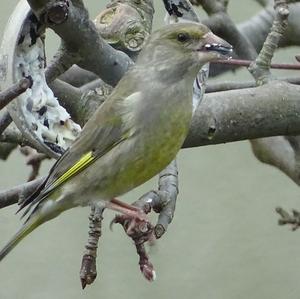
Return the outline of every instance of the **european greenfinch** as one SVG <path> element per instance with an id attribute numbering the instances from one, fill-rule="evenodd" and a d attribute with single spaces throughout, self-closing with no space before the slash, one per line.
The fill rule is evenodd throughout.
<path id="1" fill-rule="evenodd" d="M 52 167 L 46 179 L 32 195 L 24 201 L 19 209 L 27 208 L 24 214 L 29 216 L 21 228 L 0 253 L 0 260 L 4 258 L 23 238 L 41 224 L 57 216 L 63 211 L 78 206 L 86 206 L 96 201 L 100 201 L 106 207 L 122 213 L 133 219 L 143 219 L 143 214 L 139 209 L 117 200 L 116 197 L 125 193 L 145 182 L 154 176 L 167 166 L 175 157 L 181 147 L 188 132 L 192 116 L 193 108 L 192 93 L 194 80 L 198 72 L 203 65 L 210 61 L 222 58 L 232 52 L 232 47 L 225 41 L 215 35 L 204 25 L 197 23 L 179 23 L 166 26 L 154 32 L 149 38 L 144 48 L 139 55 L 135 65 L 125 74 L 106 101 L 95 112 L 85 125 L 80 135 L 69 148 Z"/>

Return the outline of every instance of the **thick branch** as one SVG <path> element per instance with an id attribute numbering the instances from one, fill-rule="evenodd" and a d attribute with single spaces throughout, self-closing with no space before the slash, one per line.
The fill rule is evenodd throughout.
<path id="1" fill-rule="evenodd" d="M 80 55 L 75 51 L 71 49 L 67 50 L 63 41 L 60 46 L 60 47 L 47 68 L 45 72 L 45 75 L 47 82 L 51 82 L 58 77 L 62 75 L 71 68 L 74 64 L 78 63 L 81 59 Z M 82 75 L 81 71 L 80 74 Z"/>
<path id="2" fill-rule="evenodd" d="M 88 13 L 83 4 L 82 1 L 67 1 L 68 5 L 63 9 L 66 9 L 66 17 L 58 23 L 51 18 L 51 12 L 56 5 L 56 1 L 38 0 L 28 0 L 29 4 L 39 19 L 56 32 L 63 40 L 66 48 L 71 52 L 77 52 L 80 56 L 81 60 L 78 64 L 84 68 L 95 73 L 109 84 L 114 85 L 117 83 L 132 63 L 131 59 L 125 54 L 114 49 L 105 42 L 99 35 L 93 22 L 89 20 Z"/>
<path id="3" fill-rule="evenodd" d="M 285 82 L 275 81 L 260 87 L 207 94 L 199 107 L 195 113 L 191 126 L 189 134 L 184 144 L 184 148 L 214 144 L 279 135 L 295 135 L 300 134 L 300 119 L 298 113 L 300 109 L 300 100 L 298 96 L 300 92 L 300 87 Z M 24 142 L 21 135 L 19 136 L 11 130 L 7 130 L 9 135 L 16 136 L 16 141 Z M 152 196 L 146 197 L 153 199 L 157 197 L 156 193 L 153 191 Z M 3 140 L 8 141 L 14 140 L 13 137 L 7 137 Z M 0 203 L 4 195 L 0 192 Z M 172 192 L 177 191 L 175 188 Z M 171 183 L 170 187 L 173 188 Z"/>
<path id="4" fill-rule="evenodd" d="M 106 7 L 96 18 L 94 21 L 99 34 L 114 48 L 126 53 L 134 60 L 135 60 L 138 54 L 143 47 L 152 29 L 152 21 L 154 12 L 153 1 L 149 0 L 138 1 L 132 0 L 123 0 L 121 1 L 111 1 Z"/>
<path id="5" fill-rule="evenodd" d="M 86 70 L 82 69 L 76 65 L 73 65 L 73 66 L 60 76 L 59 75 L 59 79 L 74 86 L 79 88 L 79 87 L 92 81 L 98 79 L 98 76 L 97 76 L 93 73 Z"/>
<path id="6" fill-rule="evenodd" d="M 105 83 L 99 79 L 97 82 L 101 83 L 100 87 L 98 83 L 93 86 L 92 82 L 85 89 L 84 87 L 80 88 L 75 87 L 63 81 L 57 79 L 50 84 L 51 89 L 54 93 L 60 100 L 61 105 L 66 108 L 71 115 L 73 120 L 77 123 L 83 126 L 94 112 L 105 100 L 112 91 L 112 87 Z"/>
<path id="7" fill-rule="evenodd" d="M 238 140 L 258 138 L 267 136 L 299 134 L 299 119 L 297 114 L 299 102 L 297 95 L 300 91 L 300 87 L 282 82 L 273 82 L 266 86 L 255 88 L 233 91 L 214 93 L 206 95 L 204 100 L 199 107 L 193 119 L 189 135 L 185 143 L 185 147 L 198 146 L 208 144 L 213 144 Z M 3 141 L 10 141 L 14 140 L 9 133 L 7 137 L 3 137 Z M 15 141 L 25 142 L 20 135 Z"/>
<path id="8" fill-rule="evenodd" d="M 300 134 L 300 118 L 298 112 L 300 108 L 300 101 L 298 95 L 300 91 L 300 87 L 285 82 L 275 81 L 264 86 L 254 88 L 207 94 L 196 112 L 192 122 L 189 134 L 184 144 L 184 147 L 191 147 L 249 139 L 280 135 L 295 135 Z"/>
<path id="9" fill-rule="evenodd" d="M 82 94 L 79 88 L 73 86 L 65 82 L 58 79 L 55 80 L 49 84 L 49 86 L 52 90 L 54 94 L 59 100 L 60 104 L 69 112 L 71 116 L 73 121 L 74 121 L 82 126 L 84 125 L 83 121 L 84 117 L 82 114 L 82 108 L 83 108 L 81 100 Z"/>
<path id="10" fill-rule="evenodd" d="M 152 28 L 152 21 L 154 10 L 152 0 L 147 0 L 140 2 L 129 0 L 123 1 L 113 1 L 107 5 L 107 8 L 100 13 L 95 20 L 95 23 L 98 35 L 103 38 L 114 48 L 128 54 L 130 58 L 134 60 L 144 44 Z M 63 40 L 61 45 L 52 62 L 49 66 L 46 72 L 46 79 L 50 82 L 57 77 L 62 74 L 61 79 L 66 81 L 78 87 L 89 82 L 97 77 L 91 72 L 87 74 L 86 70 L 81 69 L 74 65 L 69 71 L 67 71 L 73 64 L 78 63 L 83 67 L 90 69 L 80 62 L 83 56 L 75 50 L 70 48 Z M 100 74 L 91 69 L 89 70 L 93 71 L 100 76 Z M 63 74 L 66 70 L 68 74 Z"/>
<path id="11" fill-rule="evenodd" d="M 0 141 L 3 142 L 10 143 L 23 146 L 23 145 L 27 145 L 32 146 L 32 145 L 16 128 L 12 128 L 8 127 L 0 136 Z"/>
<path id="12" fill-rule="evenodd" d="M 40 178 L 33 181 L 20 185 L 8 190 L 2 191 L 0 193 L 0 208 L 4 208 L 5 207 L 16 203 L 20 201 L 24 198 L 29 195 L 36 190 L 39 185 L 43 180 L 45 178 Z"/>

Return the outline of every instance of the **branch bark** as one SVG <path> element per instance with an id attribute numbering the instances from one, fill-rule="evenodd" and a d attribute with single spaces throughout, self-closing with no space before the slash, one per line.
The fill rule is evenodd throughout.
<path id="1" fill-rule="evenodd" d="M 44 178 L 43 177 L 33 181 L 25 183 L 21 185 L 14 187 L 10 189 L 6 190 L 0 192 L 0 208 L 3 208 L 16 203 L 20 201 L 24 198 L 28 196 L 35 191 Z"/>
<path id="2" fill-rule="evenodd" d="M 40 21 L 48 27 L 54 30 L 61 38 L 64 42 L 64 48 L 69 53 L 75 53 L 76 61 L 73 62 L 86 69 L 95 73 L 110 85 L 116 85 L 117 83 L 124 74 L 130 65 L 132 65 L 132 60 L 125 54 L 112 48 L 99 35 L 93 22 L 89 20 L 89 15 L 82 2 L 83 1 L 67 1 L 68 5 L 63 9 L 66 9 L 66 17 L 57 23 L 53 21 L 50 16 L 53 9 L 56 8 L 56 1 L 40 0 L 27 0 L 33 11 Z M 54 78 L 56 76 L 48 74 L 49 78 Z M 56 71 L 57 76 L 61 71 Z M 70 66 L 70 62 L 66 65 Z M 61 58 L 58 59 L 61 63 Z"/>
<path id="3" fill-rule="evenodd" d="M 102 233 L 102 224 L 104 208 L 97 204 L 93 204 L 89 218 L 89 235 L 87 243 L 85 246 L 85 251 L 82 260 L 80 275 L 81 284 L 83 289 L 88 285 L 93 283 L 97 276 L 96 260 L 97 256 L 98 243 Z"/>
<path id="4" fill-rule="evenodd" d="M 274 81 L 260 87 L 207 94 L 195 113 L 191 126 L 189 134 L 183 146 L 185 148 L 249 139 L 254 139 L 267 136 L 284 135 L 296 135 L 300 134 L 300 120 L 298 112 L 300 109 L 300 100 L 298 96 L 300 92 L 300 87 L 284 82 L 278 81 Z M 24 142 L 21 136 L 16 135 L 16 141 L 20 142 Z M 11 141 L 14 137 L 6 137 L 4 141 Z M 14 135 L 14 133 L 8 130 L 8 134 Z M 0 192 L 0 203 L 3 195 Z"/>
<path id="5" fill-rule="evenodd" d="M 225 81 L 221 82 L 213 83 L 208 83 L 206 89 L 206 93 L 218 92 L 223 91 L 238 89 L 241 89 L 255 87 L 257 86 L 255 81 L 235 82 L 237 81 Z M 292 84 L 296 84 L 299 85 L 300 83 L 300 78 L 296 77 L 288 77 L 286 78 L 280 78 L 277 80 L 281 81 L 285 81 Z"/>
<path id="6" fill-rule="evenodd" d="M 189 147 L 220 143 L 281 134 L 300 134 L 300 121 L 297 113 L 300 103 L 296 95 L 300 90 L 299 88 L 283 82 L 273 82 L 261 87 L 235 92 L 233 91 L 208 95 L 196 112 L 191 127 L 190 133 L 183 147 Z M 33 0 L 28 0 L 31 6 L 42 21 L 59 34 L 64 41 L 61 54 L 49 68 L 47 75 L 49 82 L 67 69 L 75 62 L 82 67 L 95 73 L 111 85 L 115 85 L 122 76 L 132 62 L 130 58 L 107 45 L 99 35 L 94 25 L 89 21 L 88 16 L 82 2 L 78 0 L 69 2 L 70 6 L 57 7 L 57 1 Z M 173 217 L 178 192 L 177 169 L 175 162 L 160 174 L 159 185 L 159 190 L 151 192 L 140 199 L 140 203 L 147 204 L 150 195 L 152 198 L 152 208 L 160 214 L 155 230 L 156 238 L 162 237 Z M 227 14 L 224 7 L 212 6 L 218 2 L 203 1 L 213 15 L 211 21 L 216 30 L 224 30 L 223 25 L 227 23 L 227 28 L 224 33 L 232 43 L 236 45 L 237 52 L 242 57 L 252 59 L 256 54 L 255 48 L 247 38 L 240 33 Z M 60 91 L 64 96 L 62 101 L 72 114 L 84 123 L 86 115 L 81 111 L 87 97 L 80 89 L 57 80 L 53 82 L 52 87 L 58 96 Z M 23 185 L 18 188 L 0 193 L 0 207 L 17 202 L 21 193 L 31 192 L 37 181 L 33 181 L 32 185 Z M 96 258 L 97 239 L 93 249 Z M 291 139 L 286 138 L 287 143 L 291 145 Z"/>
<path id="7" fill-rule="evenodd" d="M 12 123 L 12 119 L 8 111 L 5 111 L 5 112 L 1 114 L 0 119 L 0 136 L 1 136 L 8 126 Z"/>
<path id="8" fill-rule="evenodd" d="M 300 134 L 300 120 L 298 112 L 300 108 L 300 101 L 297 93 L 300 92 L 299 86 L 279 81 L 275 81 L 260 87 L 207 94 L 195 113 L 188 136 L 183 147 L 193 147 L 203 145 L 214 144 L 249 139 L 280 135 L 295 135 Z"/>
<path id="9" fill-rule="evenodd" d="M 0 110 L 2 109 L 10 102 L 18 96 L 27 90 L 32 84 L 32 80 L 28 78 L 24 78 L 12 86 L 8 89 L 0 93 Z"/>

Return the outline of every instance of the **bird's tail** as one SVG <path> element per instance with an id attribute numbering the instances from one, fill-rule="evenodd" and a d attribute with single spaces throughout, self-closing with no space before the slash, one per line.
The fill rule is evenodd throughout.
<path id="1" fill-rule="evenodd" d="M 41 224 L 45 221 L 41 221 L 41 216 L 37 215 L 35 215 L 30 219 L 29 219 L 13 237 L 4 247 L 0 252 L 0 262 L 17 244 L 31 232 Z"/>

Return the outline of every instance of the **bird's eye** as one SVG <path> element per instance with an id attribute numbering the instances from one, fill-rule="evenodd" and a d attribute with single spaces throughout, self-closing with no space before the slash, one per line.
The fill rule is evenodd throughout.
<path id="1" fill-rule="evenodd" d="M 189 41 L 190 36 L 186 33 L 180 33 L 177 35 L 177 39 L 179 42 L 183 42 L 182 43 L 187 41 L 188 39 Z"/>

